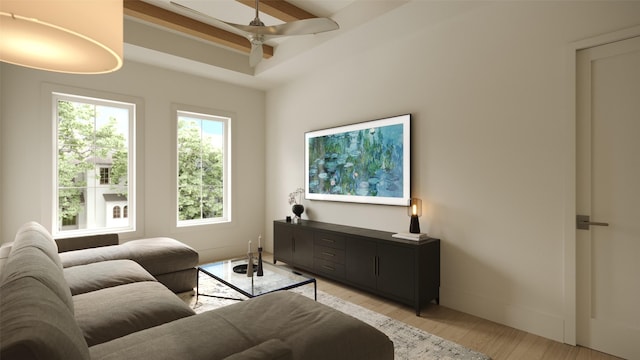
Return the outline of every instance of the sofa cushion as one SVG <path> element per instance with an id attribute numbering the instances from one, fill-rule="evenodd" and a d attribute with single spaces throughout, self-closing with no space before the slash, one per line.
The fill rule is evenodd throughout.
<path id="1" fill-rule="evenodd" d="M 172 291 L 178 293 L 189 291 L 193 291 L 197 284 L 197 277 L 198 275 L 197 268 L 191 268 L 183 270 L 170 273 L 160 274 L 153 275 L 156 279 Z"/>
<path id="2" fill-rule="evenodd" d="M 61 260 L 58 255 L 58 247 L 48 231 L 41 225 L 35 222 L 27 222 L 19 228 L 12 246 L 12 252 L 20 249 L 23 247 L 33 247 L 37 248 L 49 257 L 58 267 L 62 268 Z"/>
<path id="3" fill-rule="evenodd" d="M 193 310 L 171 291 L 156 281 L 145 281 L 132 283 L 103 289 L 73 296 L 76 320 L 83 333 L 88 345 L 92 346 L 135 332 L 195 314 Z"/>
<path id="4" fill-rule="evenodd" d="M 152 274 L 161 274 L 173 272 L 196 267 L 199 261 L 199 253 L 192 248 L 174 239 L 162 237 L 144 239 L 123 243 L 123 247 L 128 248 L 133 260 L 140 259 L 139 263 Z"/>
<path id="5" fill-rule="evenodd" d="M 270 339 L 248 349 L 225 358 L 224 360 L 292 360 L 292 353 L 290 348 L 285 343 L 278 339 Z"/>
<path id="6" fill-rule="evenodd" d="M 193 360 L 208 359 L 223 359 L 272 339 L 280 339 L 292 351 L 292 358 L 309 360 L 344 359 L 394 359 L 393 344 L 386 335 L 366 323 L 298 294 L 286 291 L 280 291 L 227 306 L 128 335 L 90 348 L 91 359 L 174 359 L 181 358 Z"/>
<path id="7" fill-rule="evenodd" d="M 69 311 L 73 314 L 74 310 L 74 305 L 69 287 L 63 275 L 62 269 L 48 256 L 38 248 L 27 246 L 19 246 L 12 249 L 10 256 L 4 267 L 2 275 L 2 283 L 8 283 L 23 278 L 32 278 L 38 281 L 51 290 L 52 293 L 66 305 Z"/>
<path id="8" fill-rule="evenodd" d="M 76 295 L 115 286 L 131 283 L 145 281 L 155 281 L 154 277 L 138 264 L 130 260 L 113 260 L 71 267 L 64 269 L 64 275 L 70 289 L 72 295 Z"/>
<path id="9" fill-rule="evenodd" d="M 89 351 L 81 331 L 78 327 L 70 311 L 50 289 L 35 279 L 28 277 L 24 277 L 7 283 L 3 283 L 0 289 L 0 322 L 2 326 L 0 333 L 0 360 L 14 360 L 44 359 L 65 360 L 89 359 Z"/>
<path id="10" fill-rule="evenodd" d="M 393 344 L 386 335 L 373 327 L 357 319 L 302 295 L 285 291 L 280 291 L 236 304 L 220 308 L 216 311 L 220 317 L 240 330 L 244 336 L 261 342 L 273 338 L 279 338 L 291 348 L 294 359 L 316 360 L 329 359 L 393 359 L 394 355 Z"/>
<path id="11" fill-rule="evenodd" d="M 110 246 L 86 249 L 67 252 L 60 254 L 63 266 L 68 267 L 92 263 L 109 260 L 124 259 L 129 259 L 137 262 L 150 273 L 154 275 L 169 273 L 195 267 L 198 265 L 199 257 L 197 252 L 192 248 L 174 239 L 162 237 L 134 240 L 115 246 Z"/>
<path id="12" fill-rule="evenodd" d="M 178 320 L 124 336 L 89 348 L 92 360 L 112 360 L 143 359 L 166 360 L 180 359 L 199 360 L 218 360 L 245 350 L 258 343 L 247 337 L 232 324 L 228 323 L 213 310 Z M 246 312 L 244 316 L 251 317 Z"/>

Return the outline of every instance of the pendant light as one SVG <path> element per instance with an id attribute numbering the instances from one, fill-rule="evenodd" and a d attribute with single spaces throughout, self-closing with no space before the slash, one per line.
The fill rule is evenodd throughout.
<path id="1" fill-rule="evenodd" d="M 121 68 L 123 61 L 123 0 L 0 0 L 0 61 L 37 69 L 57 72 L 81 74 L 96 74 L 112 72 Z"/>

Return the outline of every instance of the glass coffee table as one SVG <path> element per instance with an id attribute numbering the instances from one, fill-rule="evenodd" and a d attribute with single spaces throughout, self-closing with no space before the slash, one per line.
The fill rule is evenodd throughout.
<path id="1" fill-rule="evenodd" d="M 253 277 L 248 277 L 246 272 L 242 273 L 235 272 L 234 268 L 243 265 L 246 271 L 247 258 L 238 259 L 226 260 L 202 265 L 198 267 L 198 278 L 196 286 L 196 297 L 200 295 L 221 298 L 236 300 L 243 300 L 239 299 L 200 293 L 199 288 L 199 277 L 201 272 L 209 276 L 249 298 L 260 296 L 269 293 L 282 290 L 287 290 L 309 284 L 313 284 L 314 288 L 314 298 L 317 302 L 317 286 L 316 279 L 286 267 L 273 265 L 267 262 L 263 262 L 263 276 L 257 276 L 257 272 L 254 271 Z"/>

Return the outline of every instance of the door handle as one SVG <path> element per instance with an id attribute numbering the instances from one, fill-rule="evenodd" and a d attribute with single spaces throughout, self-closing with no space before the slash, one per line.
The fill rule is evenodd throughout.
<path id="1" fill-rule="evenodd" d="M 590 221 L 590 216 L 586 215 L 577 215 L 576 218 L 576 228 L 578 229 L 585 230 L 589 230 L 591 225 L 598 226 L 609 226 L 609 224 L 604 222 L 594 222 Z"/>

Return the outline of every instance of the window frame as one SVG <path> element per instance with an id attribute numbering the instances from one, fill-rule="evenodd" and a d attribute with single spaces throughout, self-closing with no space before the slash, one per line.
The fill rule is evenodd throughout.
<path id="1" fill-rule="evenodd" d="M 232 134 L 232 126 L 234 115 L 229 112 L 179 104 L 172 104 L 173 140 L 173 147 L 172 154 L 174 158 L 172 173 L 173 171 L 174 213 L 174 217 L 173 226 L 177 229 L 186 229 L 199 226 L 208 225 L 217 225 L 230 223 L 232 220 L 232 172 L 231 168 L 232 158 L 232 148 L 231 144 Z M 179 207 L 179 179 L 178 128 L 179 118 L 184 115 L 202 120 L 222 122 L 223 126 L 223 175 L 222 183 L 223 185 L 222 195 L 223 199 L 223 214 L 221 217 L 202 219 L 180 220 Z"/>
<path id="2" fill-rule="evenodd" d="M 100 166 L 99 169 L 99 174 L 100 178 L 99 185 L 110 185 L 111 183 L 111 178 L 110 180 L 111 174 L 111 169 L 110 167 Z M 107 176 L 103 176 L 103 171 L 106 175 Z"/>
<path id="3" fill-rule="evenodd" d="M 121 207 L 118 205 L 117 205 L 113 207 L 112 213 L 112 217 L 113 219 L 117 219 L 122 218 L 121 213 Z"/>
<path id="4" fill-rule="evenodd" d="M 142 104 L 141 100 L 131 97 L 127 97 L 99 92 L 84 91 L 79 89 L 62 89 L 56 87 L 45 90 L 51 103 L 50 104 L 52 123 L 52 177 L 51 232 L 54 238 L 63 237 L 74 237 L 109 233 L 136 234 L 143 230 L 139 220 L 142 215 L 137 205 L 142 203 L 141 193 L 136 186 L 140 176 L 137 161 L 142 155 L 138 150 L 143 144 L 138 136 L 141 130 Z M 129 117 L 128 126 L 128 147 L 127 194 L 128 204 L 134 210 L 129 218 L 127 226 L 123 226 L 76 229 L 62 229 L 58 220 L 59 200 L 58 193 L 59 187 L 58 180 L 58 104 L 59 100 L 122 108 L 127 108 Z M 108 184 L 102 184 L 102 180 L 97 180 L 95 187 L 110 186 L 111 178 Z M 99 177 L 102 166 L 97 166 L 96 172 Z M 111 217 L 106 209 L 105 217 Z M 76 215 L 76 224 L 80 221 Z"/>

